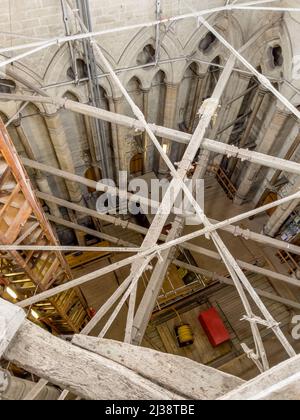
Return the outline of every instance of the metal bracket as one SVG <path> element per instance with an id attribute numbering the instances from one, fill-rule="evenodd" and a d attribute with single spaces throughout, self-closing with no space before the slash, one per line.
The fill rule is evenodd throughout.
<path id="1" fill-rule="evenodd" d="M 249 317 L 245 315 L 241 320 L 242 321 L 247 321 L 251 323 L 259 324 L 266 327 L 270 329 L 275 328 L 280 326 L 280 323 L 273 321 L 275 322 L 273 322 L 266 320 L 263 319 L 257 316 Z"/>
<path id="2" fill-rule="evenodd" d="M 246 355 L 247 355 L 248 359 L 252 360 L 253 362 L 257 367 L 261 373 L 265 372 L 263 366 L 259 360 L 259 356 L 251 349 L 244 343 L 241 343 L 241 346 Z"/>

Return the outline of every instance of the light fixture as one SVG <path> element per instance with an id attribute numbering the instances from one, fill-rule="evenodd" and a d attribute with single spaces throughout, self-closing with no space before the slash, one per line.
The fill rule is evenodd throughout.
<path id="1" fill-rule="evenodd" d="M 164 153 L 167 153 L 168 151 L 168 144 L 163 144 L 163 147 L 162 145 Z"/>
<path id="2" fill-rule="evenodd" d="M 7 294 L 13 298 L 13 299 L 17 299 L 18 297 L 16 293 L 12 288 L 8 287 L 6 289 Z"/>
<path id="3" fill-rule="evenodd" d="M 34 318 L 37 320 L 38 320 L 40 316 L 39 315 L 36 311 L 32 309 L 31 312 L 31 314 L 33 317 Z"/>

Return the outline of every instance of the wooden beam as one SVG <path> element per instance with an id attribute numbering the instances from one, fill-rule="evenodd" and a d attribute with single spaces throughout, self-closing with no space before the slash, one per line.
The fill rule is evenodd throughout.
<path id="1" fill-rule="evenodd" d="M 147 235 L 148 229 L 131 222 L 124 221 L 116 217 L 104 214 L 100 214 L 96 210 L 92 210 L 48 194 L 37 192 L 36 195 L 40 198 L 46 201 L 52 202 L 62 207 L 68 208 L 83 214 L 86 214 L 90 216 L 110 223 L 121 227 L 125 229 L 129 229 L 143 235 Z M 296 245 L 283 241 L 269 237 L 265 235 L 254 232 L 247 229 L 243 229 L 238 226 L 230 225 L 224 227 L 220 227 L 220 230 L 226 231 L 236 236 L 240 236 L 247 240 L 252 240 L 256 242 L 265 244 L 273 248 L 285 250 L 295 254 L 300 255 L 300 247 Z M 54 222 L 72 228 L 81 228 L 78 230 L 88 229 L 81 226 L 50 215 L 49 214 L 48 219 Z M 96 233 L 96 237 L 101 237 L 98 235 L 106 235 L 94 230 L 90 230 L 86 233 Z M 209 219 L 212 224 L 220 224 L 220 221 Z M 166 239 L 166 235 L 160 235 L 160 240 L 165 241 Z M 274 206 L 278 205 L 276 202 Z"/>
<path id="2" fill-rule="evenodd" d="M 11 303 L 0 298 L 0 358 L 1 358 L 10 344 L 19 329 L 24 322 L 26 315 L 24 311 Z"/>
<path id="3" fill-rule="evenodd" d="M 151 349 L 135 346 L 111 340 L 107 340 L 79 335 L 75 335 L 72 341 L 72 343 L 82 348 L 114 361 L 125 367 L 130 369 L 141 375 L 145 378 L 175 393 L 179 393 L 188 399 L 203 400 L 214 400 L 220 395 L 227 394 L 227 388 L 234 389 L 242 385 L 245 381 L 203 365 L 187 358 L 159 352 Z"/>
<path id="4" fill-rule="evenodd" d="M 234 286 L 234 285 L 231 279 L 227 277 L 225 277 L 213 272 L 197 267 L 191 265 L 175 259 L 171 262 L 178 267 L 181 267 L 197 274 L 203 275 L 209 278 L 219 281 L 224 284 Z M 254 288 L 259 296 L 264 297 L 272 301 L 284 304 L 286 306 L 300 311 L 300 303 L 282 297 L 271 293 L 266 292 L 260 289 Z"/>
<path id="5" fill-rule="evenodd" d="M 63 100 L 60 98 L 48 98 L 37 96 L 6 94 L 0 93 L 0 100 L 26 101 L 36 103 L 54 103 L 59 106 L 74 112 L 100 119 L 111 123 L 120 125 L 135 130 L 144 131 L 143 125 L 136 119 L 94 107 L 69 100 Z M 216 141 L 211 139 L 205 138 L 201 146 L 205 150 L 229 156 L 235 157 L 244 161 L 250 161 L 259 165 L 284 171 L 300 175 L 300 165 L 299 163 L 252 151 Z M 155 135 L 163 138 L 183 144 L 189 144 L 193 135 L 153 124 L 148 124 Z M 23 158 L 24 165 L 30 166 L 30 159 Z M 94 181 L 90 181 L 91 185 L 94 183 Z"/>
<path id="6" fill-rule="evenodd" d="M 28 306 L 67 290 L 85 283 L 109 273 L 130 264 L 140 257 L 144 257 L 151 254 L 155 255 L 171 247 L 184 244 L 186 249 L 190 249 L 195 246 L 192 244 L 185 244 L 188 241 L 205 234 L 239 221 L 258 213 L 264 209 L 268 208 L 275 203 L 270 204 L 243 214 L 234 217 L 217 225 L 213 225 L 209 228 L 205 228 L 177 239 L 171 241 L 162 245 L 158 245 L 141 252 L 137 255 L 123 260 L 108 267 L 101 269 L 75 280 L 54 288 L 46 292 L 41 293 L 31 298 L 19 303 L 19 306 L 24 307 Z M 295 282 L 294 285 L 300 285 L 294 279 L 290 278 L 288 282 Z"/>
<path id="7" fill-rule="evenodd" d="M 54 216 L 48 215 L 47 217 L 49 221 L 50 221 L 56 224 L 64 226 L 71 229 L 80 231 L 100 239 L 108 241 L 108 242 L 127 247 L 131 247 L 136 248 L 135 251 L 139 250 L 138 249 L 136 245 L 134 244 L 112 236 L 86 227 L 72 222 L 70 222 L 64 219 L 58 218 Z M 90 247 L 87 247 L 86 251 L 88 251 Z"/>
<path id="8" fill-rule="evenodd" d="M 5 359 L 49 382 L 61 387 L 85 399 L 100 400 L 117 400 L 121 399 L 128 400 L 172 400 L 185 399 L 180 394 L 176 394 L 144 378 L 140 375 L 125 367 L 108 359 L 77 347 L 52 335 L 27 320 L 19 330 L 12 345 L 8 347 L 4 355 Z"/>

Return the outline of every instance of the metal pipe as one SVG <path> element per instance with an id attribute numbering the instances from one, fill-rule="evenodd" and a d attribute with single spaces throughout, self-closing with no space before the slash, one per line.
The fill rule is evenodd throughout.
<path id="1" fill-rule="evenodd" d="M 281 249 L 300 256 L 300 247 L 274 238 L 245 229 L 240 228 L 239 226 L 230 225 L 219 229 L 230 233 L 235 236 L 240 236 L 246 240 L 250 240 L 270 246 L 276 249 Z M 113 242 L 113 238 L 108 235 L 65 220 L 63 219 L 48 215 L 48 219 L 53 222 L 74 229 L 78 229 L 91 235 L 95 235 L 101 239 L 108 240 L 109 242 Z M 102 220 L 108 221 L 109 223 L 118 225 L 125 229 L 126 228 L 143 235 L 147 233 L 148 229 L 147 229 L 135 224 L 126 222 L 112 216 L 102 215 L 98 214 L 98 217 Z M 86 208 L 78 206 L 74 209 L 73 204 L 63 200 L 49 197 L 48 200 L 49 202 L 52 198 L 54 203 L 59 203 L 60 206 L 73 209 L 73 210 L 85 213 Z M 133 245 L 125 241 L 118 240 L 118 245 L 131 246 Z M 214 224 L 218 224 L 222 222 L 211 219 L 210 222 Z M 165 241 L 167 236 L 161 235 L 159 240 Z M 181 247 L 188 247 L 188 244 L 182 244 Z M 94 211 L 93 213 L 87 213 L 85 214 L 90 214 L 95 217 Z M 55 201 L 59 200 L 59 202 Z"/>
<path id="2" fill-rule="evenodd" d="M 138 120 L 126 116 L 90 106 L 78 103 L 74 101 L 59 98 L 49 97 L 39 97 L 23 95 L 7 94 L 0 94 L 0 100 L 10 100 L 49 103 L 60 106 L 78 113 L 102 119 L 108 122 L 121 125 L 130 128 L 144 131 L 142 124 Z M 241 159 L 250 161 L 259 165 L 269 167 L 275 169 L 300 175 L 300 165 L 299 163 L 271 156 L 261 153 L 245 149 L 241 149 L 235 146 L 219 142 L 209 139 L 204 139 L 202 147 L 209 151 Z M 158 126 L 154 124 L 149 124 L 149 126 L 156 135 L 179 143 L 186 144 L 190 142 L 192 135 L 167 128 Z M 33 163 L 32 161 L 28 166 Z"/>
<path id="3" fill-rule="evenodd" d="M 259 86 L 256 84 L 255 84 L 249 88 L 246 89 L 246 90 L 229 101 L 223 104 L 224 107 L 227 107 L 231 105 L 236 101 L 241 98 L 245 96 L 251 92 Z"/>
<path id="4" fill-rule="evenodd" d="M 51 252 L 55 251 L 62 252 L 85 252 L 98 253 L 102 252 L 121 253 L 136 253 L 141 249 L 138 247 L 106 247 L 72 246 L 60 246 L 26 245 L 0 245 L 0 252 L 23 251 L 32 251 Z"/>
<path id="5" fill-rule="evenodd" d="M 234 125 L 240 121 L 241 121 L 248 117 L 252 112 L 252 110 L 250 110 L 243 115 L 230 122 L 223 128 L 218 131 L 216 135 L 218 136 Z"/>
<path id="6" fill-rule="evenodd" d="M 214 272 L 211 272 L 207 270 L 187 264 L 179 260 L 173 260 L 172 263 L 178 267 L 182 267 L 196 274 L 200 274 L 218 281 L 227 285 L 234 286 L 232 281 L 227 277 L 222 276 Z M 269 293 L 259 289 L 255 288 L 256 292 L 261 296 L 273 301 L 281 303 L 293 309 L 300 310 L 300 303 L 293 301 L 289 299 L 283 298 L 277 295 Z"/>
<path id="7" fill-rule="evenodd" d="M 53 42 L 42 43 L 39 47 L 35 48 L 34 49 L 18 55 L 12 58 L 4 60 L 5 61 L 0 61 L 0 68 L 5 67 L 10 64 L 20 60 L 36 53 L 50 47 L 54 45 L 58 45 L 61 44 L 57 41 L 51 41 Z"/>

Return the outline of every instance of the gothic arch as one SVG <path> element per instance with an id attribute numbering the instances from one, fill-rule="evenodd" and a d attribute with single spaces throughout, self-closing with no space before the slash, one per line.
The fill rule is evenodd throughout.
<path id="1" fill-rule="evenodd" d="M 49 85 L 54 84 L 59 80 L 66 80 L 67 76 L 67 72 L 70 67 L 71 61 L 70 57 L 70 53 L 67 45 L 63 45 L 53 56 L 45 74 L 44 81 L 45 85 Z M 82 85 L 71 88 L 71 83 L 67 90 L 71 90 L 81 97 L 81 102 L 85 101 L 89 98 L 86 85 Z M 99 85 L 103 87 L 111 97 L 113 94 L 114 88 L 109 79 L 109 77 L 99 78 Z M 64 87 L 56 87 L 52 90 L 55 92 L 54 96 L 62 96 L 66 88 Z M 112 57 L 104 50 L 103 51 L 106 57 L 113 67 L 117 66 L 116 65 Z M 96 63 L 101 70 L 102 67 L 100 63 Z M 83 57 L 78 56 L 79 59 L 83 59 Z"/>
<path id="2" fill-rule="evenodd" d="M 136 61 L 139 53 L 149 44 L 155 45 L 155 43 L 152 30 L 148 28 L 142 30 L 132 39 L 131 39 L 120 58 L 118 65 L 120 67 L 129 67 L 137 65 Z M 183 53 L 181 46 L 176 37 L 166 34 L 161 41 L 161 46 L 162 58 L 167 59 L 182 55 Z M 157 67 L 152 70 L 148 70 L 146 71 L 142 69 L 138 71 L 142 84 L 145 88 L 149 86 L 149 80 L 152 80 L 153 74 L 157 71 Z M 160 68 L 165 72 L 168 82 L 173 82 L 174 74 L 173 65 L 169 63 L 170 64 L 163 64 Z M 127 72 L 123 75 L 122 79 L 125 85 L 132 77 L 133 72 Z"/>
<path id="3" fill-rule="evenodd" d="M 245 58 L 255 67 L 261 66 L 262 73 L 267 75 L 271 75 L 275 77 L 280 77 L 283 72 L 285 77 L 288 77 L 289 68 L 292 61 L 290 58 L 292 56 L 290 47 L 290 43 L 286 31 L 282 31 L 280 24 L 270 27 L 249 47 L 245 53 Z M 269 64 L 268 49 L 270 47 L 276 45 L 276 44 L 280 45 L 282 49 L 284 61 L 283 62 L 282 68 L 272 69 Z"/>

